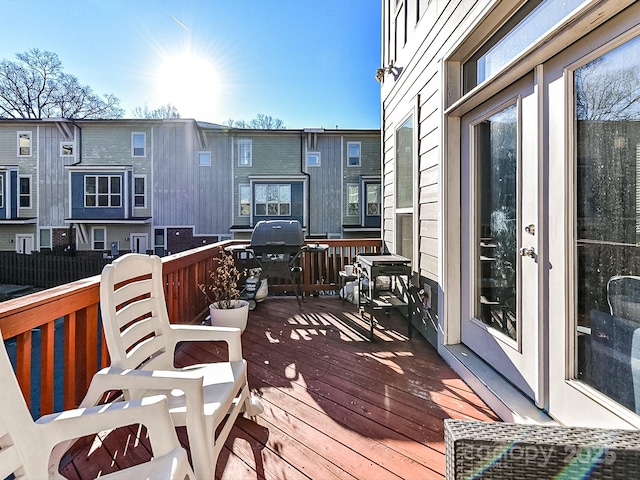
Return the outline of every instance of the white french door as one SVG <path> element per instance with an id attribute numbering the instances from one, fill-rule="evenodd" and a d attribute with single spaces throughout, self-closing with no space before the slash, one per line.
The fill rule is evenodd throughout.
<path id="1" fill-rule="evenodd" d="M 130 249 L 132 253 L 140 253 L 145 254 L 148 249 L 148 234 L 130 234 Z"/>
<path id="2" fill-rule="evenodd" d="M 549 147 L 549 243 L 553 248 L 549 248 L 549 412 L 566 424 L 627 428 L 640 426 L 640 268 L 640 27 L 640 6 L 631 11 L 610 22 L 545 64 L 545 89 L 548 93 L 549 115 L 548 141 Z"/>
<path id="3" fill-rule="evenodd" d="M 539 159 L 538 137 L 540 120 L 540 101 L 537 76 L 531 73 L 461 118 L 461 157 L 462 303 L 461 341 L 532 399 L 538 400 L 542 379 L 539 367 L 539 329 L 541 318 L 538 283 L 539 275 L 538 237 Z"/>

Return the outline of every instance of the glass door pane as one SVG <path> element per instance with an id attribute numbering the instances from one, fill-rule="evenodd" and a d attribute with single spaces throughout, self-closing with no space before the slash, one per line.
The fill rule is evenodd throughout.
<path id="1" fill-rule="evenodd" d="M 576 280 L 575 285 L 577 358 L 575 376 L 632 411 L 640 412 L 640 369 L 637 362 L 640 358 L 640 81 L 640 40 L 636 38 L 576 70 L 574 77 L 576 128 L 576 173 L 575 238 Z"/>
<path id="2" fill-rule="evenodd" d="M 517 227 L 518 197 L 517 114 L 517 105 L 512 105 L 475 126 L 477 165 L 477 214 L 478 218 L 476 238 L 479 243 L 478 253 L 476 312 L 477 318 L 515 340 L 517 333 L 517 312 L 516 308 L 517 290 Z"/>

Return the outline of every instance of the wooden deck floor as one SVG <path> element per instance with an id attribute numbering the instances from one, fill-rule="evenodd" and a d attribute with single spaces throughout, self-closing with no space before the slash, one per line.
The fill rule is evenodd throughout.
<path id="1" fill-rule="evenodd" d="M 242 337 L 244 357 L 248 360 L 249 384 L 262 401 L 266 411 L 254 421 L 244 418 L 238 420 L 219 458 L 216 477 L 222 479 L 442 479 L 445 472 L 443 420 L 447 418 L 498 420 L 496 416 L 444 362 L 422 336 L 415 331 L 412 339 L 406 338 L 406 323 L 400 315 L 380 316 L 375 342 L 367 342 L 365 331 L 354 327 L 361 322 L 354 305 L 343 303 L 335 296 L 310 297 L 301 312 L 294 298 L 269 297 L 250 313 L 248 326 Z M 150 458 L 143 431 L 132 427 L 109 433 L 102 442 L 94 441 L 75 451 L 73 456 L 65 459 L 60 472 L 70 479 L 86 479 Z M 215 360 L 221 353 L 216 347 L 190 344 L 180 351 L 180 361 L 187 363 Z M 189 446 L 184 429 L 178 429 L 179 437 L 184 446 Z"/>

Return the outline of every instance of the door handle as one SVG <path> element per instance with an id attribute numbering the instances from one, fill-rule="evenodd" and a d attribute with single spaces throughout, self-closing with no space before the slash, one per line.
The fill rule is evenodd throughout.
<path id="1" fill-rule="evenodd" d="M 524 247 L 520 248 L 519 253 L 523 257 L 527 256 L 533 258 L 537 257 L 536 256 L 535 252 L 535 248 L 532 246 L 528 247 Z"/>

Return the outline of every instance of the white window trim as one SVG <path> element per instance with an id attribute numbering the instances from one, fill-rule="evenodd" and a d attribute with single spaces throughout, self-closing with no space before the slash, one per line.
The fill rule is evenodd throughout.
<path id="1" fill-rule="evenodd" d="M 361 201 L 362 194 L 361 187 L 359 183 L 351 182 L 346 184 L 346 209 L 345 216 L 354 218 L 357 217 L 359 218 L 362 211 L 362 199 Z M 358 202 L 358 213 L 354 215 L 349 213 L 349 207 L 350 203 L 349 200 L 349 187 L 356 187 L 358 191 L 358 196 L 357 194 Z"/>
<path id="2" fill-rule="evenodd" d="M 361 167 L 362 165 L 362 146 L 361 142 L 357 142 L 349 141 L 351 142 L 347 142 L 347 156 L 346 154 L 347 160 L 347 167 Z M 354 165 L 350 164 L 349 158 L 350 160 L 349 151 L 349 145 L 358 145 L 359 149 L 358 163 Z"/>
<path id="3" fill-rule="evenodd" d="M 254 190 L 256 186 L 266 186 L 268 191 L 268 187 L 275 186 L 279 189 L 283 186 L 289 187 L 289 194 L 290 196 L 288 204 L 289 206 L 289 214 L 284 214 L 280 213 L 280 205 L 286 202 L 280 202 L 280 199 L 278 199 L 278 214 L 269 214 L 268 210 L 269 204 L 268 198 L 264 203 L 265 207 L 265 214 L 257 214 L 256 203 L 255 198 L 252 198 L 252 204 L 251 204 L 254 217 L 291 217 L 292 215 L 293 202 L 292 199 L 292 183 L 278 182 L 280 183 L 260 183 L 253 186 Z"/>
<path id="4" fill-rule="evenodd" d="M 133 206 L 134 208 L 139 209 L 147 208 L 147 191 L 148 193 L 147 184 L 148 184 L 146 175 L 134 175 L 133 180 Z M 143 196 L 144 202 L 143 206 L 136 206 L 135 198 L 140 195 L 135 193 L 135 182 L 137 178 L 139 178 L 143 179 L 144 187 L 144 191 Z"/>
<path id="5" fill-rule="evenodd" d="M 75 142 L 71 141 L 64 141 L 60 142 L 60 156 L 66 158 L 70 158 L 75 157 Z M 70 154 L 65 154 L 63 148 L 66 144 L 71 146 L 72 153 Z"/>
<path id="6" fill-rule="evenodd" d="M 107 245 L 107 230 L 105 226 L 93 226 L 91 229 L 91 249 L 94 250 L 108 250 Z M 104 237 L 103 241 L 105 246 L 101 249 L 96 249 L 95 246 L 96 239 L 95 238 L 95 232 L 98 230 L 103 230 L 104 232 Z"/>
<path id="7" fill-rule="evenodd" d="M 18 178 L 18 209 L 33 209 L 33 182 L 32 175 L 19 175 Z M 23 195 L 20 191 L 20 178 L 29 178 L 29 207 L 22 207 L 20 201 Z"/>
<path id="8" fill-rule="evenodd" d="M 45 248 L 53 248 L 52 243 L 52 228 L 39 228 L 38 231 L 38 249 Z M 41 242 L 43 232 L 48 232 L 48 235 L 49 245 L 45 245 L 43 246 Z"/>
<path id="9" fill-rule="evenodd" d="M 317 151 L 309 151 L 311 152 L 307 152 L 307 159 L 306 163 L 307 167 L 313 167 L 313 168 L 322 166 L 321 165 L 321 152 Z M 318 159 L 318 160 L 317 164 L 310 164 L 309 161 L 309 156 L 311 156 L 312 155 L 317 155 Z"/>
<path id="10" fill-rule="evenodd" d="M 32 157 L 33 151 L 33 132 L 31 131 L 17 131 L 16 142 L 17 140 L 17 156 L 20 157 Z M 24 155 L 20 153 L 20 136 L 26 134 L 27 134 L 29 138 L 29 154 Z"/>
<path id="11" fill-rule="evenodd" d="M 253 143 L 251 138 L 239 138 L 236 140 L 237 146 L 237 166 L 242 167 L 251 167 L 253 162 L 252 147 L 252 143 Z M 240 143 L 244 143 L 246 142 L 249 146 L 249 163 L 245 164 L 241 162 L 240 147 Z"/>
<path id="12" fill-rule="evenodd" d="M 252 191 L 251 184 L 248 183 L 238 184 L 238 217 L 250 217 L 253 208 L 252 195 Z M 249 214 L 242 214 L 242 197 L 240 194 L 240 190 L 245 187 L 249 190 Z"/>
<path id="13" fill-rule="evenodd" d="M 131 135 L 131 156 L 137 158 L 145 158 L 147 155 L 146 133 L 147 132 L 132 132 Z M 134 150 L 135 152 L 134 143 L 134 137 L 138 135 L 142 135 L 144 140 L 144 151 L 143 155 L 135 155 Z"/>
<path id="14" fill-rule="evenodd" d="M 125 179 L 121 175 L 99 174 L 84 174 L 83 177 L 83 202 L 84 208 L 125 208 L 124 197 L 124 187 Z M 108 195 L 109 197 L 109 205 L 101 206 L 97 204 L 97 199 L 99 194 L 97 190 L 98 188 L 98 177 L 109 177 L 109 190 L 111 187 L 111 183 L 110 179 L 113 177 L 119 178 L 120 182 L 120 205 L 117 206 L 111 205 L 111 195 L 114 195 L 109 191 Z M 88 177 L 94 177 L 96 180 L 96 193 L 94 194 L 96 198 L 96 205 L 90 206 L 86 204 L 87 192 L 86 181 Z"/>
<path id="15" fill-rule="evenodd" d="M 201 167 L 211 167 L 212 165 L 212 156 L 211 151 L 199 151 L 198 154 L 198 166 Z M 208 155 L 209 159 L 208 163 L 202 163 L 201 160 L 201 155 Z"/>
<path id="16" fill-rule="evenodd" d="M 4 208 L 5 204 L 5 196 L 4 189 L 5 175 L 0 175 L 0 208 Z"/>

